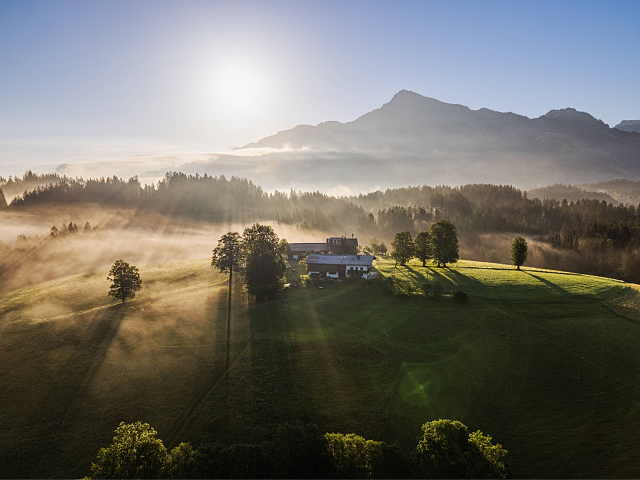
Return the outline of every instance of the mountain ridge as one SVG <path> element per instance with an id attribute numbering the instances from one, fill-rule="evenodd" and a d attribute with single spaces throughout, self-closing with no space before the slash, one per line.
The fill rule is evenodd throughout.
<path id="1" fill-rule="evenodd" d="M 623 120 L 617 125 L 613 128 L 616 128 L 623 131 L 630 132 L 640 133 L 640 120 Z"/>
<path id="2" fill-rule="evenodd" d="M 284 182 L 295 188 L 331 190 L 338 187 L 352 191 L 368 191 L 417 183 L 422 184 L 507 183 L 523 188 L 531 188 L 558 183 L 593 183 L 617 179 L 640 180 L 640 135 L 610 126 L 589 114 L 570 107 L 549 110 L 546 114 L 533 118 L 511 112 L 501 112 L 485 108 L 474 110 L 464 105 L 448 103 L 402 89 L 387 103 L 348 122 L 327 121 L 314 125 L 300 125 L 245 145 L 239 149 L 262 149 L 257 156 L 240 163 L 237 156 L 217 156 L 209 162 L 187 165 L 184 170 L 220 172 L 257 178 L 268 188 L 281 189 Z"/>

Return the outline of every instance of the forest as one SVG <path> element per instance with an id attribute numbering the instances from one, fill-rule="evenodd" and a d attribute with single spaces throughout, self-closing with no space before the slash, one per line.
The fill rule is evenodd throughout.
<path id="1" fill-rule="evenodd" d="M 569 200 L 528 198 L 528 194 L 510 185 L 470 184 L 458 187 L 444 186 L 422 186 L 391 189 L 348 197 L 334 197 L 318 192 L 266 192 L 250 180 L 234 177 L 189 175 L 171 171 L 155 185 L 141 185 L 136 177 L 126 180 L 116 177 L 85 180 L 59 177 L 57 182 L 39 186 L 16 197 L 6 208 L 15 212 L 37 206 L 85 204 L 131 209 L 138 215 L 153 213 L 215 223 L 224 222 L 252 222 L 268 220 L 306 230 L 355 233 L 366 243 L 371 238 L 379 238 L 388 243 L 398 231 L 408 231 L 414 236 L 440 219 L 454 223 L 461 237 L 462 255 L 474 260 L 506 261 L 492 235 L 518 233 L 535 241 L 530 265 L 612 277 L 640 283 L 640 215 L 637 206 L 594 199 Z"/>

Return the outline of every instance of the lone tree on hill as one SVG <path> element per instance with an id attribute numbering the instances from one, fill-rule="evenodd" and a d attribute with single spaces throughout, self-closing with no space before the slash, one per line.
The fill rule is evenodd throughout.
<path id="1" fill-rule="evenodd" d="M 415 255 L 418 259 L 422 261 L 422 266 L 425 267 L 426 265 L 426 260 L 433 258 L 433 248 L 429 232 L 425 231 L 418 233 L 414 241 L 414 245 Z"/>
<path id="2" fill-rule="evenodd" d="M 119 260 L 115 262 L 110 271 L 107 280 L 112 282 L 108 295 L 122 300 L 123 305 L 125 302 L 126 298 L 134 298 L 136 291 L 140 290 L 142 282 L 139 273 L 138 268 L 130 265 L 122 260 Z"/>
<path id="3" fill-rule="evenodd" d="M 443 220 L 437 222 L 432 225 L 429 232 L 433 249 L 433 255 L 439 266 L 446 267 L 446 263 L 455 263 L 459 258 L 459 248 L 456 228 L 451 222 Z"/>
<path id="4" fill-rule="evenodd" d="M 403 266 L 414 256 L 414 245 L 409 231 L 405 231 L 396 233 L 395 238 L 392 244 L 393 251 L 391 255 L 396 261 L 396 266 L 399 262 Z"/>
<path id="5" fill-rule="evenodd" d="M 219 269 L 223 273 L 229 270 L 229 291 L 231 291 L 233 271 L 238 269 L 240 267 L 242 260 L 242 251 L 241 246 L 242 240 L 238 232 L 228 232 L 219 239 L 217 246 L 213 251 L 213 253 L 211 265 Z"/>
<path id="6" fill-rule="evenodd" d="M 284 274 L 286 270 L 286 258 L 288 243 L 284 240 L 280 241 L 272 227 L 256 223 L 251 227 L 246 228 L 243 233 L 242 249 L 245 260 L 245 279 L 249 293 L 253 294 L 259 299 L 273 299 L 281 288 Z"/>
<path id="7" fill-rule="evenodd" d="M 513 262 L 517 267 L 517 270 L 520 270 L 520 266 L 524 264 L 527 258 L 528 254 L 528 248 L 526 240 L 522 237 L 518 236 L 514 240 L 511 247 L 511 258 Z"/>

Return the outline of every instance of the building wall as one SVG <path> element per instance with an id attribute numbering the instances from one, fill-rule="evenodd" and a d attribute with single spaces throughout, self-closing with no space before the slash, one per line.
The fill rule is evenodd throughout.
<path id="1" fill-rule="evenodd" d="M 360 276 L 366 278 L 372 267 L 368 266 L 344 265 L 335 265 L 313 264 L 307 266 L 307 271 L 310 276 L 313 274 L 318 274 L 323 277 L 330 278 L 350 278 Z"/>

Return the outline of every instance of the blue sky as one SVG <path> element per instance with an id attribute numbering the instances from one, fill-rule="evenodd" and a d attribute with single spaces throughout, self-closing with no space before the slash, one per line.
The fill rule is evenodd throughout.
<path id="1" fill-rule="evenodd" d="M 402 87 L 443 101 L 537 117 L 554 108 L 572 107 L 588 112 L 612 126 L 624 119 L 640 119 L 640 55 L 640 2 L 534 2 L 516 1 L 494 2 L 389 2 L 163 1 L 49 1 L 0 1 L 0 174 L 21 173 L 27 168 L 53 170 L 60 164 L 115 166 L 124 175 L 146 166 L 160 169 L 181 159 L 244 144 L 299 124 L 315 124 L 328 120 L 348 121 L 384 104 Z"/>

